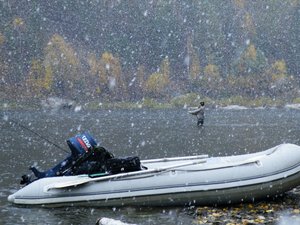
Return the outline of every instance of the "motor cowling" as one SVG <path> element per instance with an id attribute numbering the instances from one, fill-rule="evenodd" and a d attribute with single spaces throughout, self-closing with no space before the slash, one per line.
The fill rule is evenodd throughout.
<path id="1" fill-rule="evenodd" d="M 97 146 L 97 142 L 95 140 L 88 132 L 84 132 L 83 134 L 79 134 L 67 140 L 67 143 L 71 151 L 73 156 L 76 156 L 84 154 L 89 152 L 94 148 Z"/>

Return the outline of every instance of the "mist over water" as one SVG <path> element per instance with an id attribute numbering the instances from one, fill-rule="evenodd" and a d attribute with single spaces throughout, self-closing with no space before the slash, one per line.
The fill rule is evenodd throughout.
<path id="1" fill-rule="evenodd" d="M 249 109 L 241 110 L 207 109 L 203 128 L 197 127 L 195 117 L 187 113 L 186 109 L 171 109 L 163 110 L 145 109 L 119 110 L 77 111 L 41 111 L 37 112 L 25 111 L 10 111 L 4 113 L 5 117 L 1 118 L 0 159 L 1 176 L 0 181 L 0 196 L 1 224 L 35 224 L 39 221 L 46 221 L 46 224 L 94 224 L 98 217 L 107 217 L 121 220 L 129 223 L 146 224 L 191 224 L 194 218 L 182 208 L 162 208 L 140 209 L 136 208 L 110 209 L 75 207 L 65 207 L 53 209 L 34 207 L 17 207 L 6 202 L 7 196 L 20 188 L 19 182 L 22 174 L 30 173 L 28 169 L 30 165 L 35 165 L 44 171 L 64 158 L 67 153 L 55 147 L 46 140 L 48 140 L 60 146 L 68 152 L 67 139 L 81 132 L 88 131 L 99 143 L 110 151 L 117 157 L 136 155 L 143 159 L 204 154 L 211 156 L 233 155 L 261 151 L 282 143 L 289 143 L 300 144 L 300 129 L 299 125 L 300 117 L 300 111 L 289 109 Z M 38 136 L 19 126 L 20 124 L 36 132 L 44 138 Z M 19 125 L 12 122 L 17 121 Z"/>

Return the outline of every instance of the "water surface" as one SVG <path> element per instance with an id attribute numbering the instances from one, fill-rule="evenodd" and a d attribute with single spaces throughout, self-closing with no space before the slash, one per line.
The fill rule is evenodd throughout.
<path id="1" fill-rule="evenodd" d="M 300 111 L 288 109 L 253 109 L 241 110 L 207 109 L 204 127 L 200 128 L 196 126 L 196 118 L 183 109 L 152 110 L 148 109 L 134 109 L 130 110 L 69 111 L 6 111 L 1 113 L 0 158 L 0 207 L 1 213 L 0 224 L 94 224 L 98 217 L 107 217 L 121 220 L 128 223 L 147 224 L 191 224 L 195 222 L 195 217 L 192 209 L 186 209 L 181 207 L 165 208 L 105 208 L 65 207 L 52 209 L 37 207 L 17 207 L 7 202 L 7 196 L 20 188 L 19 182 L 22 174 L 30 173 L 27 168 L 31 165 L 37 165 L 42 170 L 47 169 L 65 157 L 67 153 L 53 146 L 49 141 L 59 145 L 68 152 L 66 140 L 78 133 L 88 130 L 94 137 L 99 142 L 117 157 L 137 155 L 142 159 L 203 154 L 207 154 L 211 156 L 232 155 L 261 151 L 282 143 L 289 143 L 300 144 Z M 24 126 L 44 137 L 43 139 L 20 126 Z"/>

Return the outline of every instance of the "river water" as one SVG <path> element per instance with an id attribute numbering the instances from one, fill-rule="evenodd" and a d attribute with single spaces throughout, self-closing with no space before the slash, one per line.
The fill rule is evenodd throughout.
<path id="1" fill-rule="evenodd" d="M 0 224 L 95 224 L 98 217 L 107 217 L 129 223 L 144 224 L 198 224 L 192 209 L 187 209 L 179 207 L 167 208 L 114 208 L 64 207 L 58 208 L 24 207 L 14 206 L 7 202 L 7 196 L 20 188 L 19 184 L 21 175 L 29 173 L 28 169 L 29 165 L 36 165 L 42 170 L 47 169 L 65 157 L 67 153 L 49 143 L 49 141 L 54 143 L 69 151 L 66 142 L 68 138 L 84 131 L 89 131 L 96 140 L 118 157 L 136 155 L 143 159 L 206 154 L 210 156 L 231 155 L 260 151 L 282 143 L 289 143 L 300 144 L 300 110 L 283 109 L 246 109 L 242 110 L 214 109 L 207 109 L 204 127 L 200 128 L 196 126 L 196 118 L 188 114 L 186 109 L 167 109 L 163 110 L 145 109 L 136 109 L 126 110 L 122 109 L 91 111 L 82 110 L 78 111 L 2 111 L 0 124 L 1 128 L 0 143 L 0 207 L 1 213 Z M 42 136 L 42 138 L 26 129 L 28 128 Z"/>

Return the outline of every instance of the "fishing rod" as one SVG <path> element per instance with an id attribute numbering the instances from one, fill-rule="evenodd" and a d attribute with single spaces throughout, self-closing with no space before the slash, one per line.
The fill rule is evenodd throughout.
<path id="1" fill-rule="evenodd" d="M 39 137 L 43 140 L 51 144 L 57 148 L 67 153 L 69 153 L 69 152 L 58 145 L 52 141 L 51 141 L 45 137 L 41 135 L 33 130 L 24 125 L 23 125 L 20 123 L 12 119 L 8 119 L 8 116 L 6 120 L 4 117 L 4 120 L 9 122 L 12 123 L 13 123 L 22 128 L 34 134 Z"/>

